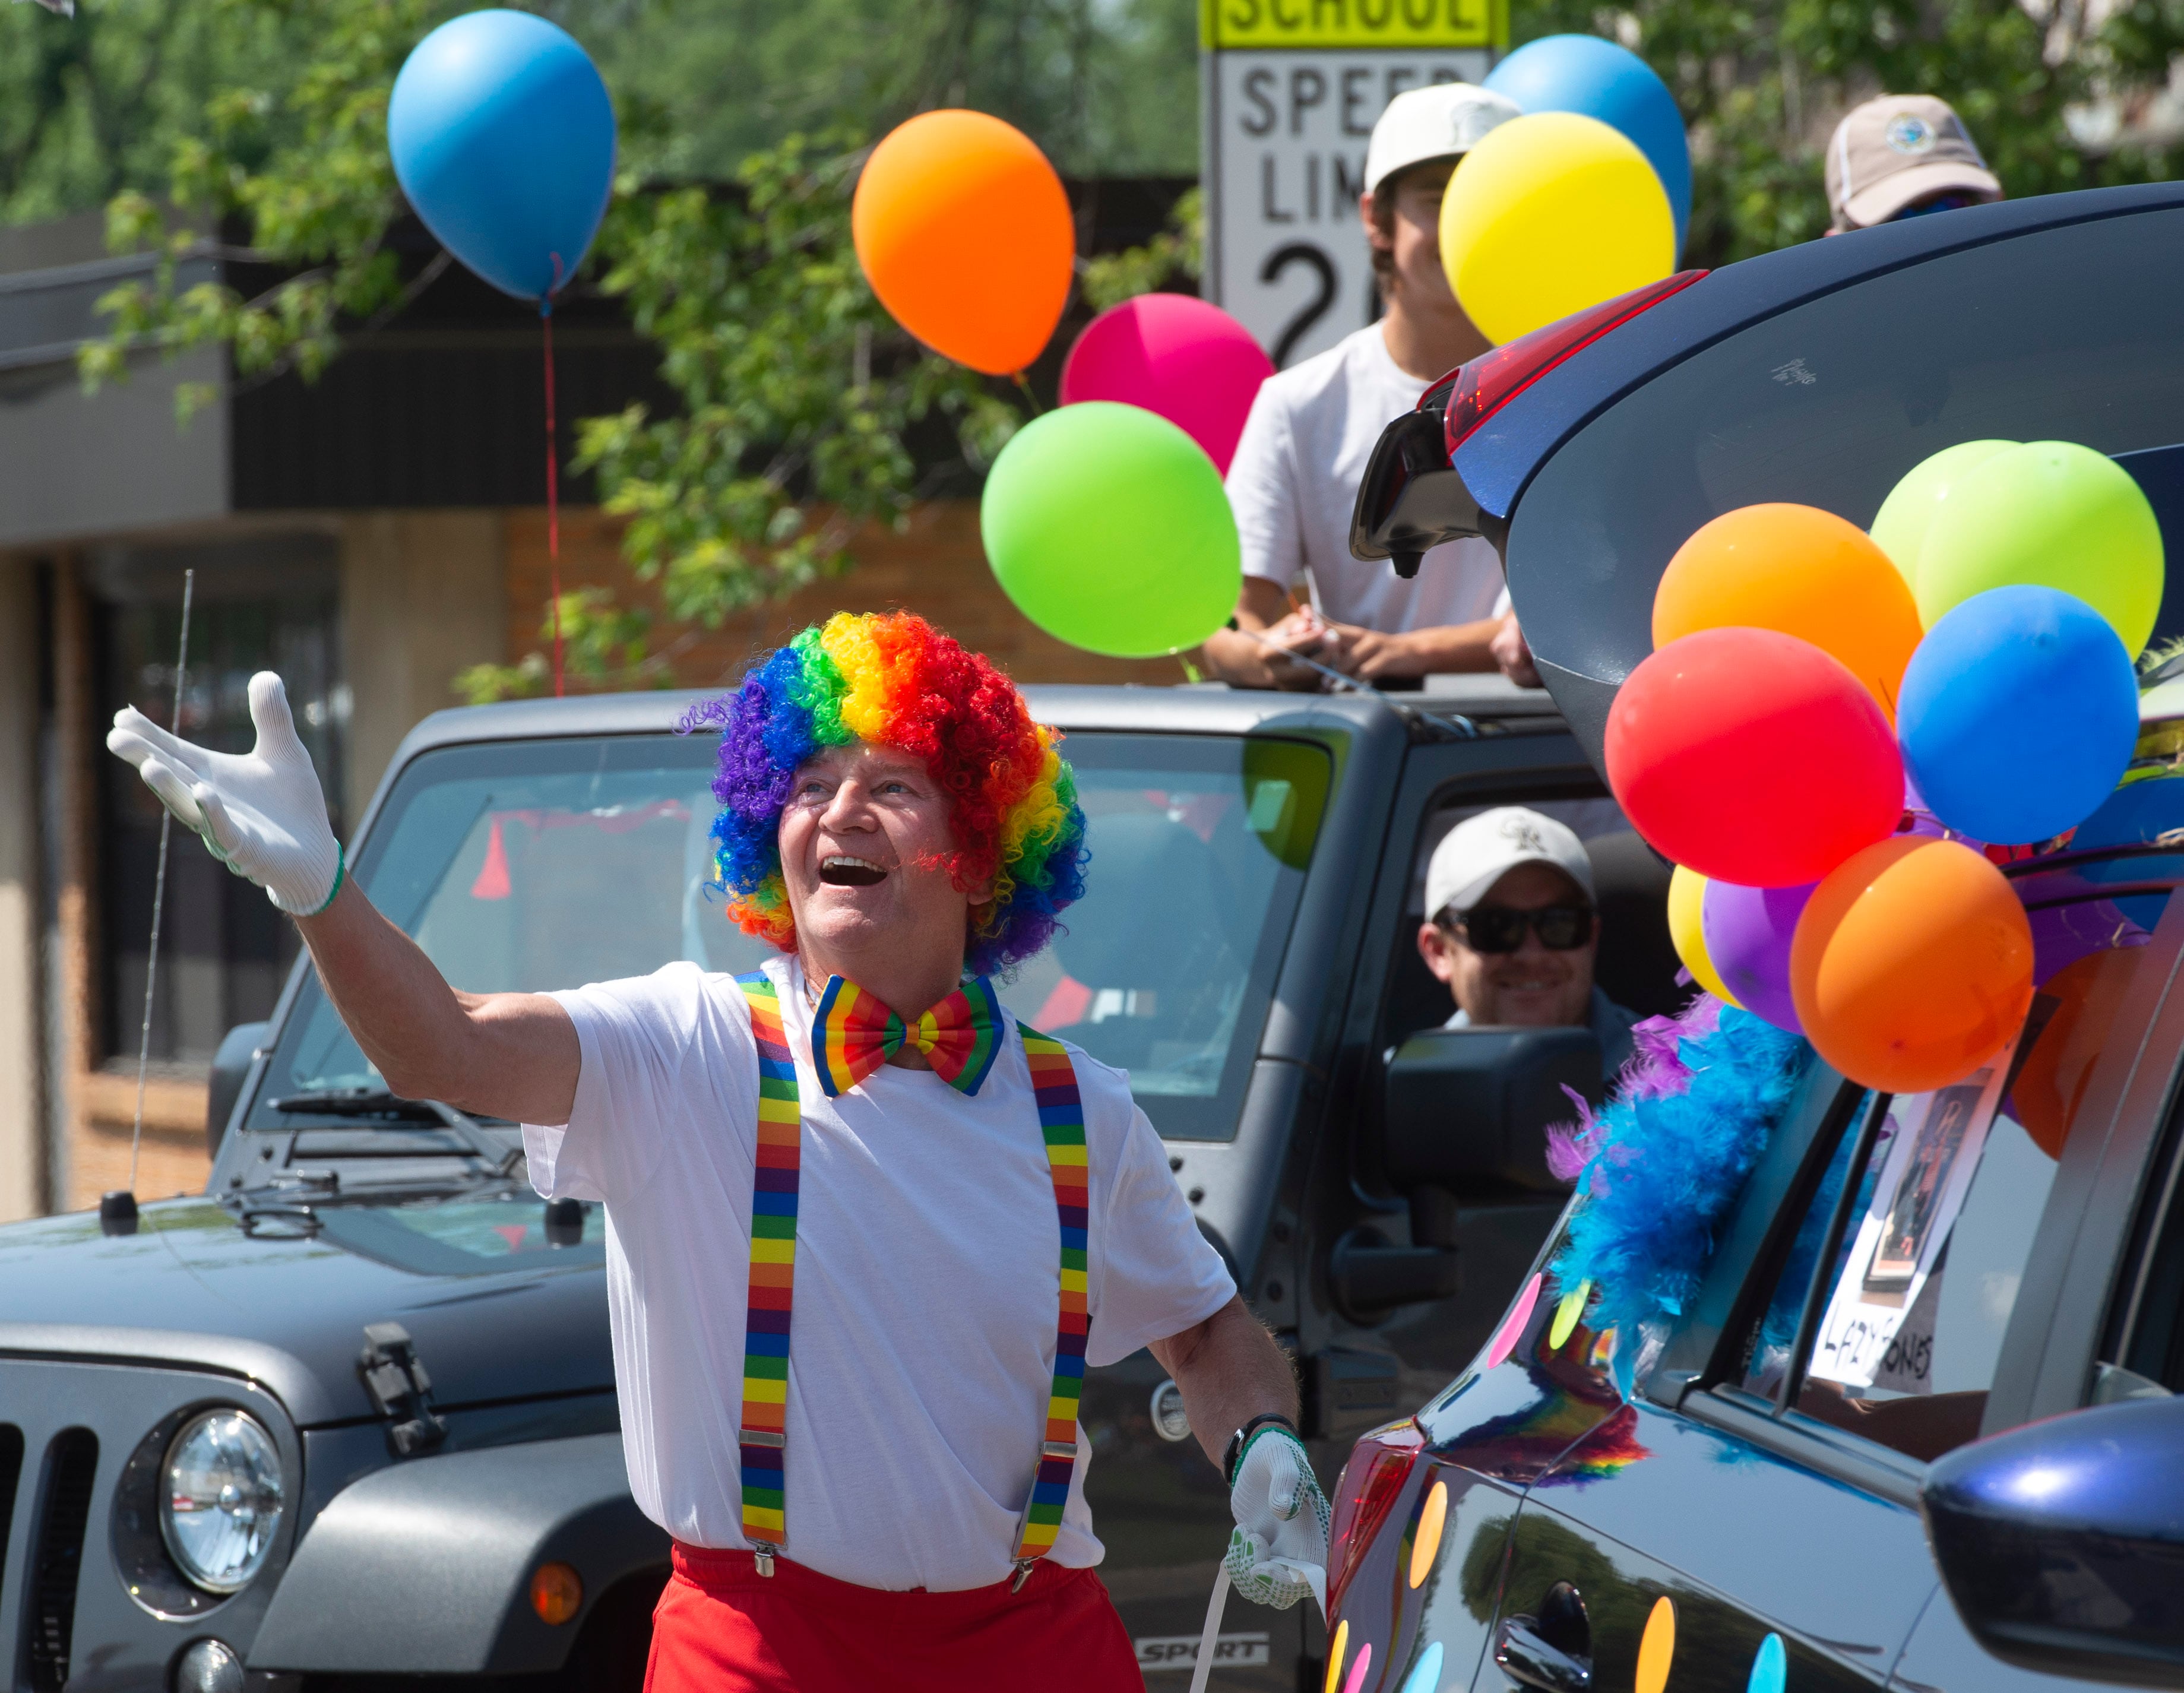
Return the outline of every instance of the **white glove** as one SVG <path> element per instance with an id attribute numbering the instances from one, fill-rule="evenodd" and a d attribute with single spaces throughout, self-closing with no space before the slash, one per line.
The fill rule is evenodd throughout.
<path id="1" fill-rule="evenodd" d="M 1310 1593 L 1323 1599 L 1331 1512 L 1301 1440 L 1284 1428 L 1269 1424 L 1254 1431 L 1238 1462 L 1231 1490 L 1232 1513 L 1236 1522 L 1225 1560 L 1233 1586 L 1245 1599 L 1279 1609 L 1288 1609 Z"/>
<path id="2" fill-rule="evenodd" d="M 109 750 L 134 766 L 151 790 L 176 818 L 202 836 L 211 852 L 231 870 L 265 888 L 274 906 L 293 915 L 314 915 L 332 903 L 345 871 L 343 852 L 328 823 L 323 790 L 296 731 L 280 677 L 269 671 L 255 674 L 248 686 L 249 708 L 258 739 L 248 756 L 208 751 L 170 735 L 131 707 L 118 711 L 106 742 Z"/>

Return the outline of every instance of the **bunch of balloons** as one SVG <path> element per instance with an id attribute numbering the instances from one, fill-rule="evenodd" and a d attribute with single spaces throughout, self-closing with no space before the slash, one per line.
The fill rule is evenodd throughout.
<path id="1" fill-rule="evenodd" d="M 1096 317 L 1073 348 L 1061 376 L 1062 407 L 1021 429 L 995 460 L 982 499 L 982 536 L 998 582 L 1018 609 L 1050 635 L 1087 649 L 1122 657 L 1165 654 L 1199 643 L 1230 616 L 1240 584 L 1240 547 L 1222 482 L 1253 397 L 1273 365 L 1247 331 L 1218 308 L 1189 297 L 1156 293 L 1126 302 Z M 937 353 L 985 375 L 1021 378 L 1050 341 L 1071 295 L 1076 257 L 1073 219 L 1061 179 L 1034 142 L 1002 120 L 972 110 L 922 113 L 889 133 L 868 158 L 852 200 L 852 234 L 860 264 L 878 299 L 905 331 Z"/>
<path id="2" fill-rule="evenodd" d="M 1652 654 L 1633 670 L 1609 713 L 1605 751 L 1610 784 L 1635 827 L 1674 863 L 1669 923 L 1680 954 L 1702 987 L 1802 1034 L 1846 1077 L 1894 1093 L 1923 1092 L 1964 1078 L 2016 1037 L 2033 994 L 2033 943 L 2025 913 L 1997 865 L 2065 836 L 2103 805 L 2131 759 L 2139 727 L 2135 659 L 2152 632 L 2162 594 L 2164 550 L 2152 507 L 2127 472 L 2098 452 L 2068 443 L 1977 442 L 1953 448 L 1915 466 L 1889 496 L 1869 536 L 1836 515 L 1795 504 L 1745 506 L 1703 525 L 1672 558 L 1656 591 Z"/>
<path id="3" fill-rule="evenodd" d="M 1559 35 L 1531 42 L 1496 65 L 1485 86 L 1513 99 L 1524 114 L 1491 131 L 1461 159 L 1443 198 L 1439 232 L 1442 262 L 1458 300 L 1479 329 L 1497 345 L 1671 274 L 1689 220 L 1692 171 L 1681 114 L 1668 86 L 1642 59 L 1614 42 L 1586 35 Z"/>

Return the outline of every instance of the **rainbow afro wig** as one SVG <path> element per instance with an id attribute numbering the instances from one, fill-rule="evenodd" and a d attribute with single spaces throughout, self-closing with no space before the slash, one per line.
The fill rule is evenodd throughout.
<path id="1" fill-rule="evenodd" d="M 778 850 L 777 829 L 798 766 L 823 749 L 862 741 L 920 758 L 952 800 L 950 820 L 956 849 L 945 866 L 958 888 L 992 880 L 994 898 L 971 911 L 966 964 L 974 975 L 1000 974 L 1046 946 L 1061 911 L 1083 895 L 1085 822 L 1069 766 L 1056 753 L 1057 732 L 1033 721 L 1016 686 L 989 661 L 912 614 L 836 614 L 822 627 L 809 627 L 754 666 L 734 692 L 693 709 L 682 729 L 719 728 L 722 738 L 713 792 L 722 808 L 712 828 L 717 875 L 736 923 L 787 951 L 797 944 Z"/>

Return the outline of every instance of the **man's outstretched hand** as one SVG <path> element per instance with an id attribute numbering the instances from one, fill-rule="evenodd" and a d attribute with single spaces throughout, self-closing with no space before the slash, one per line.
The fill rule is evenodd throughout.
<path id="1" fill-rule="evenodd" d="M 107 743 L 109 750 L 134 766 L 153 792 L 177 819 L 202 836 L 210 851 L 231 870 L 265 889 L 275 906 L 294 916 L 309 916 L 325 908 L 337 890 L 343 865 L 340 848 L 329 825 L 322 789 L 295 728 L 279 676 L 266 671 L 253 677 L 248 695 L 257 743 L 248 755 L 215 753 L 178 739 L 129 706 L 116 714 Z"/>

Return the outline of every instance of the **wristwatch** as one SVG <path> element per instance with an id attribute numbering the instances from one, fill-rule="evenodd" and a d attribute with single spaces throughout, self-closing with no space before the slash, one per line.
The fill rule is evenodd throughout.
<path id="1" fill-rule="evenodd" d="M 1280 1426 L 1295 1436 L 1301 1437 L 1295 1423 L 1288 1416 L 1279 1413 L 1262 1413 L 1253 1417 L 1233 1434 L 1224 1450 L 1222 1467 L 1225 1483 L 1233 1486 L 1235 1469 L 1248 1440 L 1253 1433 L 1262 1426 L 1272 1424 Z"/>

